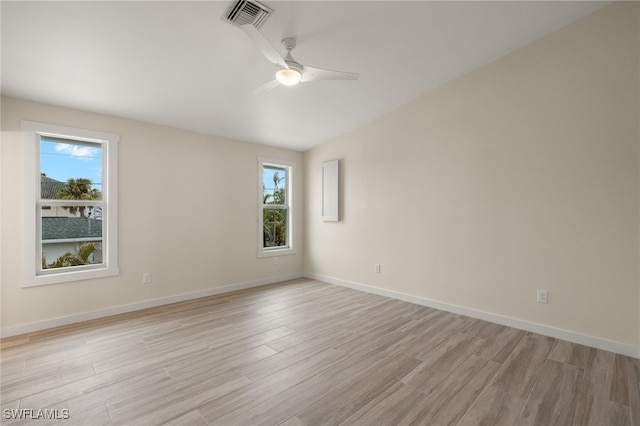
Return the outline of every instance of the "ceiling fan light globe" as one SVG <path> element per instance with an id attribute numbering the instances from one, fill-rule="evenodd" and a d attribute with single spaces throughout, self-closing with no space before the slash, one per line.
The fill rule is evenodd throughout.
<path id="1" fill-rule="evenodd" d="M 289 86 L 297 85 L 300 81 L 302 76 L 300 72 L 294 69 L 283 69 L 276 72 L 276 78 L 282 85 Z"/>

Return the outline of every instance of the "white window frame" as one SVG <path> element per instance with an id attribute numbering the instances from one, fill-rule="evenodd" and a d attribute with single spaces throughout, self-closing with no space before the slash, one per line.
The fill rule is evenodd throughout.
<path id="1" fill-rule="evenodd" d="M 271 257 L 294 254 L 296 253 L 294 245 L 294 227 L 295 225 L 293 217 L 293 191 L 295 168 L 295 162 L 258 157 L 258 251 L 257 255 L 259 258 L 264 257 Z M 287 242 L 286 246 L 274 247 L 264 247 L 263 212 L 265 208 L 273 208 L 274 205 L 264 204 L 263 179 L 265 165 L 286 169 L 286 192 L 285 197 L 288 215 L 287 218 Z"/>
<path id="2" fill-rule="evenodd" d="M 119 135 L 115 134 L 23 120 L 20 124 L 25 136 L 24 153 L 24 234 L 24 252 L 23 261 L 24 267 L 22 287 L 30 287 L 113 276 L 119 275 L 117 229 L 118 229 L 117 164 Z M 60 268 L 43 270 L 41 264 L 42 244 L 40 226 L 41 211 L 40 172 L 40 147 L 41 137 L 51 137 L 102 145 L 103 176 L 101 205 L 103 226 L 102 241 L 102 264 L 84 267 Z M 75 201 L 64 200 L 65 207 Z M 47 200 L 47 204 L 56 204 L 56 201 Z M 80 204 L 86 205 L 86 201 Z"/>

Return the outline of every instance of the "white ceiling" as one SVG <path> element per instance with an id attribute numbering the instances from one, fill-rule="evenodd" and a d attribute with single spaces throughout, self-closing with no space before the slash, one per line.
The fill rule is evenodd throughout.
<path id="1" fill-rule="evenodd" d="M 98 112 L 248 141 L 304 151 L 368 122 L 410 100 L 602 7 L 607 2 L 581 1 L 442 1 L 320 1 L 281 2 L 268 0 L 262 2 L 275 10 L 259 30 L 279 50 L 282 37 L 296 36 L 298 44 L 293 53 L 298 62 L 311 66 L 361 73 L 359 81 L 322 81 L 275 89 L 256 96 L 253 91 L 272 78 L 275 69 L 241 30 L 221 19 L 232 1 L 56 2 L 17 2 L 2 0 L 2 93 L 6 95 Z"/>

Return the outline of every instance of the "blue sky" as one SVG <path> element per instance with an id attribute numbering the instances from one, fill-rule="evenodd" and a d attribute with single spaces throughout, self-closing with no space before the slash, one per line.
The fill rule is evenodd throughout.
<path id="1" fill-rule="evenodd" d="M 41 172 L 52 178 L 65 183 L 70 178 L 87 178 L 91 180 L 95 189 L 101 190 L 102 170 L 102 148 L 98 145 L 93 146 L 82 143 L 77 144 L 69 143 L 63 143 L 56 141 L 48 141 L 43 138 L 41 142 L 40 158 Z"/>

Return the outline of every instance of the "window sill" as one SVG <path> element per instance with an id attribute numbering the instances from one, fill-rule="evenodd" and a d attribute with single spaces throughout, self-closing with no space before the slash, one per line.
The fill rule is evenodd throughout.
<path id="1" fill-rule="evenodd" d="M 277 256 L 292 255 L 296 253 L 296 250 L 292 248 L 277 248 L 279 249 L 274 249 L 262 250 L 257 254 L 258 258 L 275 257 Z"/>
<path id="2" fill-rule="evenodd" d="M 70 282 L 115 276 L 119 275 L 119 269 L 116 267 L 105 267 L 105 268 L 77 271 L 72 271 L 43 275 L 36 275 L 26 276 L 21 286 L 22 288 L 33 287 Z"/>

